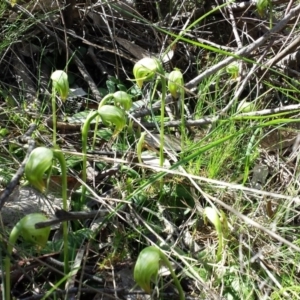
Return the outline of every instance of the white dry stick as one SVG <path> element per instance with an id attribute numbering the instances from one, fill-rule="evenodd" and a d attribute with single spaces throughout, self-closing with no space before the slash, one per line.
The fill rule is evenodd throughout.
<path id="1" fill-rule="evenodd" d="M 271 59 L 266 63 L 264 67 L 267 68 L 271 67 L 276 63 L 278 62 L 289 54 L 297 48 L 300 44 L 300 36 L 297 36 L 290 44 L 283 48 L 283 50 L 278 53 Z"/>
<path id="2" fill-rule="evenodd" d="M 238 32 L 234 16 L 231 6 L 229 5 L 227 8 L 231 22 L 231 24 L 234 36 L 235 36 L 236 44 L 237 42 L 238 49 L 241 49 L 242 47 L 242 43 L 239 35 Z"/>
<path id="3" fill-rule="evenodd" d="M 286 26 L 290 19 L 296 16 L 300 13 L 300 4 L 293 9 L 279 22 L 273 28 L 251 44 L 242 48 L 231 56 L 225 59 L 224 60 L 208 69 L 196 77 L 186 84 L 185 88 L 191 89 L 195 87 L 204 79 L 220 70 L 236 60 L 249 55 L 256 49 L 261 46 L 275 33 L 281 30 Z"/>
<path id="4" fill-rule="evenodd" d="M 230 102 L 226 105 L 226 107 L 222 109 L 220 115 L 226 113 L 231 107 L 238 98 L 239 98 L 248 82 L 249 82 L 249 80 L 252 75 L 258 67 L 258 65 L 254 64 L 251 69 L 248 73 L 246 77 L 244 79 L 240 86 L 236 91 L 233 97 Z M 259 64 L 263 58 L 263 56 L 259 58 L 258 63 Z"/>

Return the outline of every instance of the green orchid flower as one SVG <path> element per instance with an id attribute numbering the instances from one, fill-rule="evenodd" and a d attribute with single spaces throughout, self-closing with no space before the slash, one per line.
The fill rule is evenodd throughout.
<path id="1" fill-rule="evenodd" d="M 145 57 L 137 62 L 134 66 L 133 70 L 133 74 L 135 78 L 136 82 L 140 89 L 141 87 L 142 89 L 143 83 L 146 80 L 151 80 L 157 72 L 163 73 L 162 72 L 162 68 L 161 64 L 158 59 L 147 57 Z"/>
<path id="2" fill-rule="evenodd" d="M 180 91 L 183 87 L 183 75 L 181 71 L 177 69 L 175 69 L 169 74 L 168 79 L 168 89 L 171 94 L 173 98 L 177 99 L 179 97 Z"/>
<path id="3" fill-rule="evenodd" d="M 182 288 L 175 273 L 172 268 L 171 264 L 163 252 L 159 249 L 154 246 L 149 246 L 141 251 L 135 265 L 134 272 L 134 278 L 137 283 L 146 293 L 151 294 L 151 281 L 155 282 L 157 280 L 158 272 L 159 271 L 161 262 L 167 266 L 170 271 L 174 281 L 179 293 L 179 299 L 184 300 L 185 298 Z"/>
<path id="4" fill-rule="evenodd" d="M 62 182 L 62 197 L 63 209 L 66 210 L 68 209 L 67 204 L 67 181 L 66 164 L 64 156 L 62 152 L 57 148 L 53 149 L 49 149 L 44 147 L 38 147 L 33 150 L 29 156 L 28 160 L 25 166 L 25 174 L 28 181 L 38 190 L 43 193 L 46 191 L 46 186 L 43 179 L 45 173 L 48 173 L 48 180 L 51 174 L 51 169 L 53 164 L 53 160 L 56 159 L 59 163 L 61 168 Z M 63 222 L 64 258 L 64 271 L 67 275 L 69 267 L 68 252 L 68 231 L 67 222 Z M 28 231 L 23 231 L 23 235 L 28 238 L 30 238 L 30 233 L 25 233 Z M 41 241 L 40 243 L 42 244 L 42 239 L 32 236 L 34 241 Z M 29 221 L 33 219 L 29 219 L 25 218 L 24 223 L 28 221 L 28 227 L 31 223 Z M 37 234 L 41 233 L 43 231 L 37 231 Z M 36 223 L 40 221 L 35 221 Z"/>
<path id="5" fill-rule="evenodd" d="M 48 240 L 50 232 L 50 227 L 47 227 L 36 229 L 34 224 L 48 220 L 48 218 L 44 215 L 40 213 L 32 213 L 28 215 L 27 215 L 20 220 L 16 225 L 16 228 L 19 233 L 20 236 L 26 241 L 32 244 L 39 246 L 39 248 L 44 248 Z"/>
<path id="6" fill-rule="evenodd" d="M 119 105 L 126 111 L 130 110 L 132 106 L 132 100 L 130 96 L 126 92 L 122 91 L 118 91 L 113 94 L 113 97 L 116 105 Z"/>
<path id="7" fill-rule="evenodd" d="M 151 289 L 150 285 L 151 281 L 156 281 L 158 273 L 160 266 L 160 250 L 153 246 L 151 246 L 144 249 L 140 252 L 139 256 L 135 265 L 134 272 L 134 278 L 135 280 L 138 284 L 145 292 L 149 294 L 151 293 Z"/>
<path id="8" fill-rule="evenodd" d="M 110 105 L 103 105 L 98 111 L 99 114 L 104 125 L 109 126 L 115 125 L 115 134 L 119 133 L 124 127 L 126 124 L 126 118 L 125 114 L 123 110 L 117 107 Z"/>
<path id="9" fill-rule="evenodd" d="M 56 71 L 52 73 L 51 78 L 54 90 L 60 95 L 62 101 L 65 101 L 67 98 L 70 90 L 69 89 L 68 75 L 63 71 L 61 70 L 56 70 Z"/>
<path id="10" fill-rule="evenodd" d="M 47 148 L 43 147 L 38 147 L 33 150 L 29 156 L 28 160 L 25 167 L 25 174 L 27 179 L 31 185 L 32 185 L 38 190 L 43 193 L 45 192 L 46 188 L 43 178 L 44 174 L 51 169 L 53 162 L 54 157 L 53 152 L 53 151 Z"/>
<path id="11" fill-rule="evenodd" d="M 7 244 L 7 255 L 5 258 L 5 300 L 11 300 L 11 289 L 10 266 L 10 257 L 12 253 L 13 248 L 19 236 L 21 236 L 25 241 L 30 243 L 36 246 L 40 249 L 44 248 L 48 240 L 50 233 L 50 227 L 36 229 L 34 224 L 48 220 L 46 216 L 40 213 L 32 213 L 24 217 L 15 225 L 10 234 L 8 243 Z"/>
<path id="12" fill-rule="evenodd" d="M 226 67 L 226 72 L 231 75 L 232 79 L 234 79 L 238 78 L 239 74 L 239 63 L 236 61 L 230 64 Z"/>
<path id="13" fill-rule="evenodd" d="M 251 112 L 256 110 L 256 106 L 255 103 L 251 102 L 243 101 L 238 105 L 237 112 L 246 113 Z"/>
<path id="14" fill-rule="evenodd" d="M 166 78 L 164 70 L 159 60 L 155 58 L 149 57 L 145 57 L 137 62 L 134 66 L 133 70 L 133 74 L 135 78 L 137 85 L 141 89 L 145 80 L 151 80 L 157 73 L 158 75 L 155 86 L 155 90 L 156 89 L 158 81 L 162 82 L 161 83 L 161 115 L 160 136 L 160 150 L 159 154 L 160 158 L 160 162 L 159 164 L 162 168 L 164 161 L 164 125 L 165 109 L 166 87 Z M 162 180 L 161 183 L 162 186 Z"/>
<path id="15" fill-rule="evenodd" d="M 216 257 L 217 257 L 217 261 L 220 261 L 222 257 L 222 253 L 225 247 L 224 242 L 225 244 L 225 239 L 226 231 L 228 230 L 228 226 L 227 221 L 225 214 L 221 213 L 222 219 L 222 223 L 218 213 L 215 208 L 209 207 L 205 207 L 204 210 L 204 220 L 208 219 L 214 226 L 216 230 L 218 237 L 219 242 L 218 249 Z"/>

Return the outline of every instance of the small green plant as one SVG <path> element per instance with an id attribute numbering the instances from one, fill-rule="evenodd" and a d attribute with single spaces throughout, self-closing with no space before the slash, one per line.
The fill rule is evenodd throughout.
<path id="1" fill-rule="evenodd" d="M 161 262 L 165 264 L 168 268 L 172 276 L 179 293 L 179 299 L 184 300 L 185 298 L 183 290 L 177 277 L 169 261 L 163 252 L 154 246 L 149 246 L 141 251 L 136 262 L 134 270 L 134 278 L 138 285 L 146 291 L 149 295 L 151 293 L 151 289 L 150 285 L 151 281 L 157 282 L 157 277 Z"/>
<path id="2" fill-rule="evenodd" d="M 137 157 L 140 164 L 142 164 L 142 150 L 145 143 L 146 132 L 142 132 L 136 146 Z"/>
<path id="3" fill-rule="evenodd" d="M 115 125 L 115 134 L 121 131 L 125 125 L 124 122 L 126 123 L 126 118 L 123 111 L 123 115 L 119 110 L 113 108 L 114 106 L 106 105 L 109 100 L 114 100 L 115 106 L 120 107 L 126 111 L 130 110 L 132 106 L 132 100 L 130 96 L 126 92 L 122 91 L 117 91 L 117 92 L 106 95 L 99 104 L 98 109 L 98 115 L 96 118 L 96 124 L 94 132 L 94 136 L 92 148 L 94 149 L 95 146 L 96 136 L 98 128 L 99 118 L 101 117 L 102 121 L 105 125 L 109 126 L 113 124 Z"/>
<path id="4" fill-rule="evenodd" d="M 166 88 L 166 84 L 165 73 L 161 64 L 158 59 L 147 57 L 140 60 L 134 65 L 133 72 L 136 82 L 139 88 L 142 88 L 143 84 L 145 80 L 152 80 L 156 74 L 158 75 L 157 82 L 161 80 L 161 93 L 162 91 L 161 100 L 161 112 L 160 143 L 160 165 L 162 168 L 164 161 L 164 112 L 165 108 Z"/>
<path id="5" fill-rule="evenodd" d="M 206 207 L 204 210 L 204 218 L 206 221 L 206 218 L 214 225 L 217 232 L 219 242 L 217 254 L 216 259 L 217 257 L 217 262 L 221 260 L 222 256 L 222 252 L 224 251 L 225 246 L 224 244 L 225 238 L 228 228 L 227 220 L 224 213 L 222 215 L 221 213 L 222 219 L 219 216 L 215 208 L 210 207 Z"/>
<path id="6" fill-rule="evenodd" d="M 271 1 L 269 0 L 257 0 L 256 3 L 257 10 L 258 14 L 262 17 L 264 16 L 267 9 L 269 8 L 270 4 Z"/>
<path id="7" fill-rule="evenodd" d="M 230 64 L 226 67 L 226 72 L 230 75 L 231 75 L 232 80 L 233 79 L 237 79 L 239 75 L 240 70 L 239 66 L 239 62 L 236 61 Z"/>
<path id="8" fill-rule="evenodd" d="M 181 93 L 181 91 L 183 87 L 183 75 L 181 71 L 177 69 L 175 69 L 169 74 L 168 79 L 168 89 L 171 94 L 173 98 L 178 99 Z"/>
<path id="9" fill-rule="evenodd" d="M 67 211 L 68 210 L 67 203 L 67 183 L 66 164 L 63 153 L 57 149 L 52 150 L 44 147 L 36 147 L 31 153 L 26 164 L 25 169 L 25 174 L 28 181 L 31 184 L 41 192 L 45 194 L 46 188 L 44 181 L 44 175 L 47 174 L 49 180 L 54 159 L 58 160 L 61 167 L 62 179 L 62 191 L 63 209 Z M 68 233 L 67 222 L 63 222 L 63 228 L 64 250 L 64 269 L 66 275 L 69 269 L 68 264 Z"/>
<path id="10" fill-rule="evenodd" d="M 144 81 L 148 81 L 153 79 L 157 72 L 162 71 L 163 71 L 161 64 L 158 59 L 147 57 L 145 57 L 137 62 L 134 66 L 133 70 L 133 74 L 135 78 L 137 84 L 139 88 L 142 88 Z"/>
<path id="11" fill-rule="evenodd" d="M 60 96 L 60 97 L 63 102 L 67 99 L 69 92 L 69 87 L 68 76 L 64 71 L 60 70 L 56 70 L 56 71 L 52 73 L 51 77 L 52 83 L 52 106 L 53 126 L 53 145 L 55 148 L 56 144 L 56 94 L 57 92 Z"/>
<path id="12" fill-rule="evenodd" d="M 38 213 L 32 213 L 22 218 L 13 228 L 10 234 L 7 247 L 7 254 L 5 258 L 5 299 L 10 300 L 11 298 L 10 260 L 13 248 L 18 238 L 21 236 L 23 240 L 37 246 L 40 249 L 44 248 L 48 240 L 50 232 L 50 227 L 47 227 L 38 229 L 34 228 L 36 223 L 46 221 L 47 217 L 42 214 Z"/>
<path id="13" fill-rule="evenodd" d="M 174 99 L 180 99 L 180 108 L 181 128 L 181 150 L 184 151 L 185 130 L 185 126 L 184 105 L 184 84 L 183 75 L 181 71 L 177 69 L 175 69 L 169 74 L 168 79 L 168 89 Z"/>
<path id="14" fill-rule="evenodd" d="M 246 113 L 251 112 L 256 110 L 256 106 L 255 103 L 246 101 L 243 101 L 238 105 L 237 112 Z"/>
<path id="15" fill-rule="evenodd" d="M 47 172 L 49 178 L 52 166 L 54 157 L 53 156 L 53 151 L 50 149 L 42 147 L 38 147 L 33 150 L 30 155 L 25 167 L 25 174 L 27 179 L 29 183 L 42 193 L 45 193 L 46 187 L 44 180 L 44 176 Z"/>
<path id="16" fill-rule="evenodd" d="M 90 126 L 91 122 L 96 118 L 96 125 L 93 144 L 94 146 L 96 135 L 97 130 L 97 126 L 100 117 L 104 125 L 108 126 L 115 125 L 114 136 L 118 135 L 126 125 L 126 118 L 125 111 L 130 109 L 132 105 L 132 99 L 126 92 L 120 91 L 113 94 L 109 94 L 104 97 L 100 103 L 97 111 L 90 112 L 85 121 L 82 128 L 82 146 L 83 160 L 82 179 L 84 183 L 86 182 L 87 155 L 87 139 Z M 86 189 L 85 185 L 83 185 L 82 190 L 82 194 L 81 199 L 79 205 L 77 209 L 80 210 L 84 202 L 85 197 Z M 115 101 L 115 106 L 105 104 L 112 99 Z M 121 108 L 117 107 L 120 106 Z"/>

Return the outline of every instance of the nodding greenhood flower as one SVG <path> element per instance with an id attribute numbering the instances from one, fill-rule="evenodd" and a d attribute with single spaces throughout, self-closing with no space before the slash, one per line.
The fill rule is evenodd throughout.
<path id="1" fill-rule="evenodd" d="M 36 229 L 35 227 L 36 223 L 43 222 L 49 219 L 41 213 L 31 213 L 22 218 L 13 228 L 10 234 L 8 243 L 7 244 L 7 255 L 4 260 L 6 276 L 5 277 L 5 299 L 10 300 L 11 298 L 11 290 L 10 285 L 11 287 L 10 272 L 10 259 L 12 252 L 14 246 L 19 236 L 21 236 L 25 241 L 35 245 L 40 250 L 45 247 L 49 237 L 50 231 L 50 226 L 44 228 Z"/>
<path id="2" fill-rule="evenodd" d="M 44 248 L 48 240 L 50 232 L 50 228 L 49 226 L 47 227 L 36 229 L 35 226 L 36 223 L 47 221 L 48 219 L 46 216 L 40 213 L 31 213 L 22 218 L 15 226 L 20 235 L 25 241 L 38 246 L 40 248 Z"/>
<path id="3" fill-rule="evenodd" d="M 56 70 L 58 71 L 53 72 L 51 76 L 53 87 L 55 90 L 60 96 L 62 100 L 63 101 L 65 101 L 67 99 L 69 92 L 69 87 L 68 76 L 65 72 L 61 70 Z"/>
<path id="4" fill-rule="evenodd" d="M 251 102 L 243 101 L 238 105 L 237 112 L 247 113 L 250 112 L 257 110 L 256 109 L 255 103 Z"/>
<path id="5" fill-rule="evenodd" d="M 126 118 L 125 114 L 123 110 L 117 107 L 110 105 L 103 105 L 98 111 L 104 125 L 109 126 L 114 125 L 115 127 L 115 134 L 119 133 L 124 127 L 126 124 Z"/>
<path id="6" fill-rule="evenodd" d="M 224 246 L 224 240 L 223 227 L 227 229 L 227 223 L 225 224 L 226 221 L 225 218 L 223 218 L 224 222 L 224 224 L 222 224 L 219 216 L 215 208 L 209 207 L 205 207 L 204 210 L 204 216 L 205 220 L 207 218 L 214 226 L 218 235 L 219 244 L 216 258 L 217 256 L 217 261 L 220 261 L 221 259 Z"/>
<path id="7" fill-rule="evenodd" d="M 179 299 L 184 300 L 185 298 L 183 290 L 177 277 L 169 261 L 163 252 L 154 246 L 149 246 L 141 251 L 135 265 L 134 272 L 134 278 L 138 285 L 142 288 L 149 294 L 151 293 L 151 287 L 150 285 L 151 281 L 156 281 L 161 261 L 168 268 L 174 281 L 179 293 Z"/>
<path id="8" fill-rule="evenodd" d="M 145 292 L 149 294 L 151 293 L 151 289 L 150 285 L 151 281 L 155 281 L 157 277 L 160 266 L 160 250 L 153 246 L 151 246 L 144 249 L 140 252 L 139 256 L 135 265 L 134 272 L 134 278 L 135 280 L 138 284 Z"/>
<path id="9" fill-rule="evenodd" d="M 25 167 L 25 173 L 26 177 L 30 184 L 31 184 L 37 189 L 41 192 L 44 193 L 46 189 L 45 182 L 44 184 L 43 178 L 44 174 L 52 167 L 54 155 L 53 156 L 53 151 L 47 148 L 43 147 L 38 147 L 33 150 L 29 156 L 28 160 Z"/>
<path id="10" fill-rule="evenodd" d="M 131 109 L 132 105 L 132 100 L 130 96 L 126 92 L 122 91 L 118 91 L 114 93 L 113 96 L 115 103 L 115 104 L 119 104 L 123 109 L 127 111 Z"/>
<path id="11" fill-rule="evenodd" d="M 230 64 L 226 67 L 226 72 L 231 75 L 232 78 L 235 79 L 238 77 L 239 73 L 239 63 L 236 61 Z"/>
<path id="12" fill-rule="evenodd" d="M 157 72 L 161 72 L 162 68 L 161 64 L 158 59 L 147 57 L 145 57 L 137 62 L 134 66 L 133 70 L 133 74 L 135 78 L 136 82 L 140 89 L 141 88 L 142 88 L 144 80 L 151 80 Z"/>
<path id="13" fill-rule="evenodd" d="M 169 74 L 168 79 L 168 89 L 174 99 L 178 98 L 180 89 L 184 88 L 183 87 L 183 75 L 181 71 L 177 69 L 175 69 Z"/>

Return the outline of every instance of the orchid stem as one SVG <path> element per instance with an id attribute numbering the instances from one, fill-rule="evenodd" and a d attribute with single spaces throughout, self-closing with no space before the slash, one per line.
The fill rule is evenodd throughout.
<path id="1" fill-rule="evenodd" d="M 57 123 L 56 114 L 56 91 L 54 85 L 52 88 L 52 111 L 53 123 L 52 127 L 53 133 L 53 147 L 57 146 L 56 145 L 56 134 L 57 126 L 56 121 Z"/>
<path id="2" fill-rule="evenodd" d="M 64 156 L 61 150 L 55 149 L 54 148 L 53 154 L 54 152 L 54 156 L 59 162 L 61 167 L 62 181 L 62 190 L 63 208 L 66 212 L 68 210 L 67 207 L 67 179 L 66 164 Z M 63 230 L 64 250 L 64 273 L 68 275 L 69 269 L 69 262 L 68 257 L 69 259 L 68 244 L 68 226 L 66 221 L 62 223 Z"/>
<path id="3" fill-rule="evenodd" d="M 180 105 L 181 123 L 181 149 L 182 153 L 184 153 L 185 135 L 185 122 L 184 99 L 184 90 L 183 86 L 184 86 L 183 80 L 181 81 L 180 94 Z"/>
<path id="4" fill-rule="evenodd" d="M 185 298 L 185 296 L 181 285 L 180 284 L 180 283 L 169 261 L 165 255 L 162 251 L 158 251 L 160 252 L 160 257 L 164 263 L 168 268 L 170 271 L 171 275 L 173 278 L 175 284 L 179 293 L 179 298 L 180 300 L 184 300 Z"/>
<path id="5" fill-rule="evenodd" d="M 20 230 L 18 226 L 15 226 L 12 230 L 12 231 L 9 238 L 7 246 L 7 253 L 5 259 L 5 298 L 6 300 L 10 300 L 11 298 L 11 278 L 10 274 L 11 256 L 13 248 L 13 244 L 14 246 L 15 244 L 20 232 Z"/>
<path id="6" fill-rule="evenodd" d="M 97 131 L 98 131 L 99 115 L 97 115 L 96 119 L 96 123 L 95 125 L 93 141 L 92 146 L 93 151 L 95 147 L 95 146 Z M 101 107 L 107 103 L 107 101 L 113 97 L 113 94 L 109 94 L 105 96 L 100 102 L 98 107 L 98 111 L 99 111 Z"/>
<path id="7" fill-rule="evenodd" d="M 162 89 L 161 104 L 161 118 L 160 137 L 160 167 L 163 167 L 164 161 L 164 122 L 165 106 L 166 88 L 166 80 L 164 76 L 164 74 L 160 74 L 161 80 Z"/>
<path id="8" fill-rule="evenodd" d="M 98 111 L 92 111 L 88 116 L 83 126 L 82 131 L 82 145 L 83 161 L 82 176 L 82 180 L 84 183 L 82 187 L 82 193 L 80 202 L 79 207 L 79 211 L 81 207 L 82 207 L 85 200 L 86 188 L 85 184 L 86 182 L 87 177 L 86 173 L 87 165 L 87 138 L 91 122 L 97 117 L 99 116 L 99 115 Z M 104 100 L 103 98 L 102 102 Z M 96 133 L 96 128 L 95 131 Z"/>

